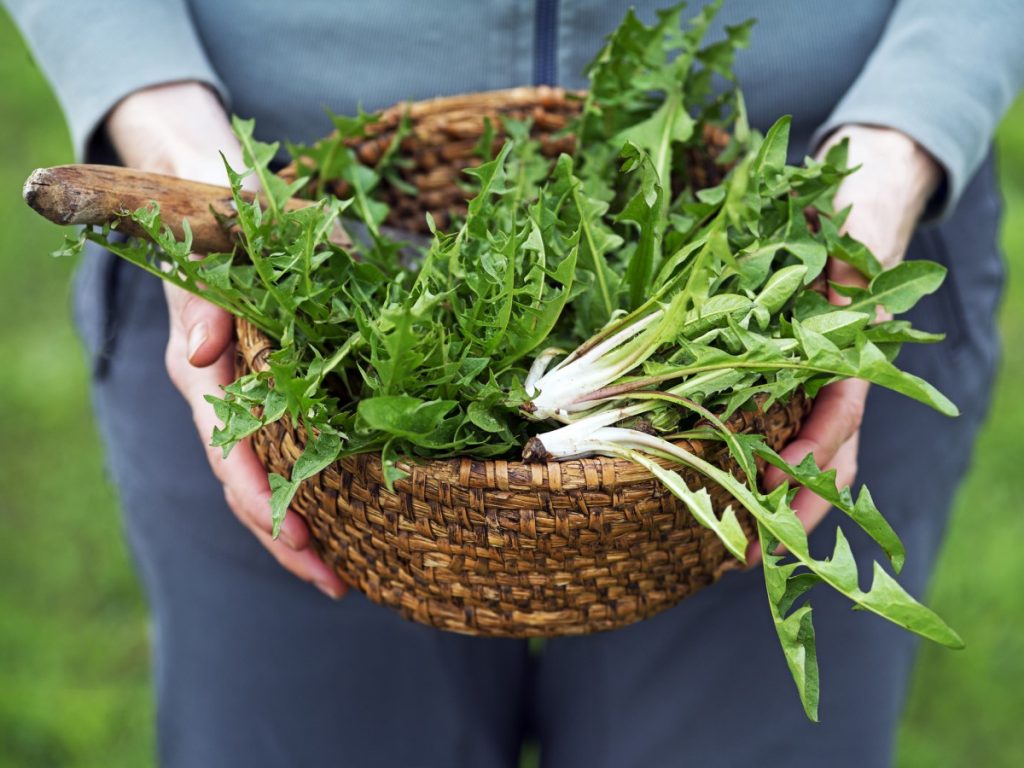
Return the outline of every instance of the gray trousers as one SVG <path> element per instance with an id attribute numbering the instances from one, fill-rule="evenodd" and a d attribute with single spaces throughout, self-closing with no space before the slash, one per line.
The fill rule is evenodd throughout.
<path id="1" fill-rule="evenodd" d="M 175 767 L 290 766 L 513 767 L 525 734 L 539 738 L 543 765 L 553 768 L 788 765 L 877 766 L 888 765 L 916 645 L 915 639 L 875 616 L 851 611 L 847 602 L 824 588 L 813 592 L 822 682 L 821 724 L 806 722 L 774 632 L 759 571 L 735 574 L 656 618 L 617 632 L 547 642 L 541 654 L 531 657 L 524 641 L 471 639 L 410 624 L 355 593 L 336 604 L 283 571 L 232 516 L 206 463 L 188 411 L 165 374 L 162 358 L 167 335 L 166 309 L 157 282 L 100 250 L 89 252 L 76 281 L 76 320 L 94 362 L 93 397 L 112 476 L 120 492 L 125 528 L 152 612 L 159 751 L 163 765 Z M 959 405 L 964 415 L 954 421 L 877 387 L 871 392 L 861 444 L 860 477 L 904 539 L 910 555 L 901 581 L 916 595 L 925 591 L 957 485 L 967 468 L 976 433 L 986 411 L 998 356 L 994 315 L 1003 280 L 996 238 L 1000 207 L 990 160 L 965 194 L 960 209 L 944 224 L 918 232 L 908 255 L 944 262 L 951 272 L 941 291 L 922 302 L 910 318 L 924 329 L 948 334 L 941 345 L 905 349 L 900 364 L 934 383 Z M 833 514 L 812 535 L 812 547 L 827 553 L 837 520 Z M 844 526 L 855 551 L 881 556 L 853 526 Z"/>

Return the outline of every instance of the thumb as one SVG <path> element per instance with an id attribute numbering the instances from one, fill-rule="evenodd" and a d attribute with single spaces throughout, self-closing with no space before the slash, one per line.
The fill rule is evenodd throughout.
<path id="1" fill-rule="evenodd" d="M 187 361 L 197 367 L 205 367 L 219 359 L 233 339 L 233 323 L 231 315 L 222 309 L 178 287 L 164 283 L 169 315 L 172 346 L 184 349 Z"/>

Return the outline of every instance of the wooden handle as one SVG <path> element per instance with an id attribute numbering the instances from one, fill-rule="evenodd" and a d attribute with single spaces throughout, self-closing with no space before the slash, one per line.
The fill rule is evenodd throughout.
<path id="1" fill-rule="evenodd" d="M 183 236 L 182 222 L 187 219 L 193 235 L 193 250 L 199 253 L 230 251 L 234 244 L 234 234 L 225 230 L 218 219 L 234 219 L 235 211 L 230 188 L 191 181 L 175 177 L 114 166 L 80 164 L 37 169 L 28 178 L 23 189 L 23 197 L 30 207 L 49 220 L 60 225 L 104 225 L 154 201 L 159 204 L 162 218 L 180 240 Z M 142 237 L 146 234 L 130 219 L 122 218 L 117 228 L 127 234 Z M 292 198 L 285 206 L 290 210 L 310 205 L 311 201 Z M 348 245 L 346 237 L 339 245 Z"/>

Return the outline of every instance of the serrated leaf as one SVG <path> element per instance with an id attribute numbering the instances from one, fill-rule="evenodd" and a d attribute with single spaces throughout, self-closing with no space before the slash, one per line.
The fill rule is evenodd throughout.
<path id="1" fill-rule="evenodd" d="M 296 461 L 292 470 L 292 481 L 295 482 L 303 480 L 316 474 L 336 460 L 341 450 L 341 436 L 336 432 L 325 427 L 321 427 L 318 433 L 307 442 L 303 452 Z"/>
<path id="2" fill-rule="evenodd" d="M 272 523 L 272 536 L 276 539 L 280 533 L 280 529 L 288 512 L 291 503 L 301 483 L 297 481 L 293 482 L 276 473 L 271 473 L 268 478 L 271 490 L 270 508 Z"/>
<path id="3" fill-rule="evenodd" d="M 759 525 L 759 539 L 761 543 L 762 565 L 771 613 L 785 658 L 796 686 L 805 713 L 810 720 L 817 722 L 820 688 L 814 629 L 811 618 L 811 606 L 805 605 L 790 613 L 794 601 L 821 580 L 813 574 L 795 574 L 793 565 L 780 565 L 781 559 L 773 553 L 777 542 L 765 528 Z"/>
<path id="4" fill-rule="evenodd" d="M 932 611 L 915 600 L 877 563 L 874 564 L 872 588 L 857 601 L 865 607 L 917 634 L 951 648 L 960 649 L 964 647 L 964 643 L 960 636 Z"/>
<path id="5" fill-rule="evenodd" d="M 837 527 L 835 548 L 830 558 L 819 562 L 817 568 L 818 574 L 824 576 L 845 591 L 853 591 L 858 589 L 858 577 L 857 566 L 848 542 L 841 529 Z"/>
<path id="6" fill-rule="evenodd" d="M 667 489 L 682 502 L 698 522 L 716 534 L 731 554 L 741 562 L 746 562 L 746 549 L 748 542 L 731 506 L 727 507 L 720 520 L 713 509 L 710 496 L 704 487 L 695 491 L 689 488 L 680 475 L 659 465 L 639 452 L 629 452 L 629 458 L 644 467 L 658 478 Z"/>
<path id="7" fill-rule="evenodd" d="M 756 439 L 753 443 L 753 451 L 764 460 L 819 496 L 847 515 L 885 551 L 897 573 L 902 569 L 906 556 L 905 547 L 899 537 L 877 508 L 868 489 L 862 488 L 855 502 L 849 488 L 839 489 L 836 485 L 836 470 L 819 470 L 814 460 L 813 454 L 809 454 L 798 464 L 794 466 L 785 461 L 781 456 L 764 443 L 763 439 Z"/>

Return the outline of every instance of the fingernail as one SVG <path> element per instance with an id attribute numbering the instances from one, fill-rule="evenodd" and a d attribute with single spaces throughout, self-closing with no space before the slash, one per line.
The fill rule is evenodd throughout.
<path id="1" fill-rule="evenodd" d="M 331 583 L 319 581 L 314 581 L 314 586 L 330 599 L 335 600 L 339 599 L 342 595 L 339 589 Z"/>
<path id="2" fill-rule="evenodd" d="M 283 541 L 285 545 L 294 550 L 296 549 L 296 542 L 290 530 L 286 527 L 282 526 L 279 531 L 279 538 Z"/>
<path id="3" fill-rule="evenodd" d="M 191 361 L 201 346 L 206 342 L 208 334 L 206 322 L 198 322 L 191 330 L 188 337 L 187 354 L 189 360 Z"/>

